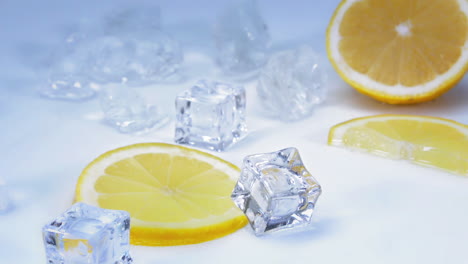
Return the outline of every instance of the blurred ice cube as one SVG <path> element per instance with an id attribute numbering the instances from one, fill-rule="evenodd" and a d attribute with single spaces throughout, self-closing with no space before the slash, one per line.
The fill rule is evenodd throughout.
<path id="1" fill-rule="evenodd" d="M 100 99 L 101 106 L 104 116 L 106 122 L 123 133 L 143 133 L 148 131 L 151 129 L 160 127 L 166 124 L 169 119 L 167 115 L 161 112 L 159 108 L 155 105 L 148 105 L 143 98 L 136 93 L 133 89 L 122 85 L 117 85 L 106 89 L 105 89 Z"/>
<path id="2" fill-rule="evenodd" d="M 234 75 L 245 74 L 256 70 L 262 66 L 267 61 L 267 54 L 270 43 L 270 37 L 268 28 L 260 14 L 255 0 L 242 0 L 233 5 L 218 17 L 214 29 L 214 39 L 217 53 L 216 58 L 217 63 L 225 73 Z"/>
<path id="3" fill-rule="evenodd" d="M 88 53 L 80 48 L 86 40 L 84 36 L 78 34 L 74 34 L 67 37 L 60 47 L 57 48 L 49 57 L 45 66 L 47 69 L 43 71 L 39 71 L 39 75 L 40 82 L 38 90 L 41 95 L 54 99 L 75 100 L 82 100 L 90 98 L 95 95 L 95 91 L 91 86 L 91 81 L 88 69 Z"/>
<path id="4" fill-rule="evenodd" d="M 179 43 L 163 32 L 158 31 L 149 38 L 144 38 L 138 39 L 116 36 L 106 36 L 98 38 L 89 45 L 89 70 L 97 83 L 107 84 L 108 83 L 120 83 L 125 79 L 129 85 L 138 85 L 168 80 L 177 72 L 183 59 L 182 52 Z"/>
<path id="5" fill-rule="evenodd" d="M 44 60 L 46 70 L 39 73 L 42 81 L 38 91 L 46 97 L 58 99 L 81 100 L 92 97 L 95 93 L 94 85 L 100 86 L 111 83 L 125 83 L 129 85 L 143 85 L 158 82 L 179 80 L 178 70 L 183 60 L 183 54 L 179 43 L 168 34 L 161 30 L 160 12 L 158 7 L 152 6 L 141 6 L 118 10 L 104 20 L 88 21 L 87 25 L 78 28 L 55 47 L 50 57 Z"/>
<path id="6" fill-rule="evenodd" d="M 261 71 L 257 88 L 257 92 L 260 99 L 259 101 L 264 109 L 264 112 L 273 117 L 278 118 L 284 121 L 294 121 L 309 116 L 317 105 L 321 103 L 325 100 L 327 92 L 327 76 L 323 66 L 320 62 L 317 54 L 309 46 L 303 46 L 295 50 L 288 50 L 279 52 L 272 55 L 265 66 Z"/>

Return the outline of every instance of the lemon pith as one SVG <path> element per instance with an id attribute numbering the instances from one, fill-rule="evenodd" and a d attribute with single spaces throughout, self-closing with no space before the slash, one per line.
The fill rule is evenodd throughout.
<path id="1" fill-rule="evenodd" d="M 468 126 L 446 119 L 423 116 L 401 115 L 379 115 L 354 119 L 338 124 L 330 129 L 328 143 L 330 145 L 362 150 L 370 153 L 388 158 L 409 160 L 414 163 L 426 166 L 439 168 L 457 174 L 468 176 Z"/>
<path id="2" fill-rule="evenodd" d="M 247 223 L 246 218 L 230 199 L 230 195 L 239 174 L 239 168 L 227 162 L 209 154 L 199 151 L 179 146 L 161 143 L 142 143 L 128 146 L 104 153 L 88 165 L 83 171 L 78 181 L 76 189 L 75 200 L 110 209 L 115 209 L 128 211 L 132 217 L 131 230 L 131 243 L 137 245 L 165 246 L 198 243 L 214 239 L 229 234 L 242 227 Z"/>
<path id="3" fill-rule="evenodd" d="M 327 51 L 329 59 L 340 76 L 349 84 L 360 92 L 383 102 L 394 104 L 403 104 L 423 102 L 434 99 L 454 86 L 462 78 L 468 67 L 468 2 L 461 0 L 429 0 L 425 1 L 409 0 L 382 1 L 378 0 L 343 0 L 335 11 L 327 30 Z"/>

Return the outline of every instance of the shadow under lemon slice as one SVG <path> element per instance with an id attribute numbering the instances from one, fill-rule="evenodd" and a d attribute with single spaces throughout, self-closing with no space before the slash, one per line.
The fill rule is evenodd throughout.
<path id="1" fill-rule="evenodd" d="M 75 200 L 108 209 L 125 210 L 131 214 L 131 233 L 130 238 L 132 245 L 163 246 L 191 244 L 212 240 L 229 234 L 241 228 L 247 224 L 247 219 L 231 200 L 230 196 L 240 173 L 239 168 L 228 162 L 207 153 L 175 145 L 160 143 L 145 143 L 127 146 L 110 151 L 103 154 L 92 162 L 83 170 L 76 187 Z"/>
<path id="2" fill-rule="evenodd" d="M 388 158 L 399 159 L 405 159 L 421 165 L 439 168 L 457 174 L 468 176 L 468 126 L 451 120 L 425 116 L 399 115 L 377 115 L 350 120 L 336 125 L 330 129 L 328 143 L 330 145 L 343 147 L 360 150 Z"/>

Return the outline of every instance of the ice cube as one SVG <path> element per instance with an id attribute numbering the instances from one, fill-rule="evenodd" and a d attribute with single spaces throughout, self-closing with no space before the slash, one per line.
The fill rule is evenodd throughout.
<path id="1" fill-rule="evenodd" d="M 47 60 L 46 70 L 39 73 L 46 75 L 39 78 L 44 79 L 38 89 L 39 93 L 43 96 L 54 99 L 71 100 L 83 100 L 88 99 L 94 96 L 96 92 L 91 85 L 91 80 L 88 71 L 88 54 L 81 49 L 81 44 L 85 38 L 78 34 L 72 34 L 67 37 L 60 47 L 51 54 Z"/>
<path id="2" fill-rule="evenodd" d="M 245 213 L 256 235 L 260 236 L 268 233 L 295 228 L 307 227 L 311 224 L 311 219 L 317 199 L 321 193 L 321 187 L 304 166 L 297 149 L 293 148 L 288 148 L 275 152 L 248 156 L 244 159 L 242 171 L 238 181 L 231 196 L 236 205 Z"/>
<path id="3" fill-rule="evenodd" d="M 167 34 L 161 31 L 153 32 L 151 36 L 138 38 L 121 36 L 107 36 L 101 37 L 89 43 L 90 63 L 89 68 L 96 83 L 121 83 L 124 79 L 128 85 L 140 85 L 169 80 L 175 76 L 183 60 L 182 51 L 178 42 Z"/>
<path id="4" fill-rule="evenodd" d="M 102 209 L 82 203 L 77 203 L 49 224 L 44 226 L 42 232 L 46 251 L 47 263 L 54 264 L 78 263 L 95 264 L 127 264 L 132 263 L 132 259 L 129 254 L 129 237 L 130 217 L 128 213 L 124 211 Z"/>
<path id="5" fill-rule="evenodd" d="M 308 46 L 304 46 L 294 50 L 288 50 L 279 52 L 271 56 L 264 68 L 261 71 L 257 88 L 257 92 L 260 99 L 259 101 L 264 109 L 265 113 L 275 118 L 278 118 L 284 121 L 293 121 L 304 118 L 310 115 L 315 107 L 324 101 L 327 93 L 327 76 L 325 71 L 319 61 L 318 55 Z"/>
<path id="6" fill-rule="evenodd" d="M 233 75 L 242 75 L 259 69 L 266 62 L 270 40 L 268 28 L 259 12 L 256 2 L 252 0 L 242 0 L 229 7 L 225 12 L 220 15 L 216 21 L 213 34 L 217 53 L 216 58 L 217 63 L 225 73 Z"/>
<path id="7" fill-rule="evenodd" d="M 194 86 L 180 94 L 176 98 L 176 119 L 175 142 L 182 144 L 188 144 L 217 151 L 222 151 L 241 139 L 246 133 L 245 111 L 246 103 L 245 88 L 224 83 L 201 80 Z"/>
<path id="8" fill-rule="evenodd" d="M 104 90 L 100 98 L 101 107 L 104 114 L 105 121 L 110 125 L 114 127 L 123 133 L 142 133 L 147 132 L 151 129 L 160 127 L 166 124 L 168 120 L 168 116 L 162 112 L 160 110 L 156 105 L 147 104 L 144 99 L 131 88 L 124 85 L 115 85 Z"/>

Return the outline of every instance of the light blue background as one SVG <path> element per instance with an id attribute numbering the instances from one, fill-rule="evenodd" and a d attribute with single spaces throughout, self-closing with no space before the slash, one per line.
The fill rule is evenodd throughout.
<path id="1" fill-rule="evenodd" d="M 270 29 L 274 50 L 293 48 L 300 44 L 310 44 L 324 57 L 323 66 L 329 70 L 330 87 L 329 98 L 311 117 L 299 122 L 287 124 L 268 119 L 259 114 L 254 80 L 245 83 L 248 93 L 248 120 L 251 136 L 220 156 L 240 166 L 243 157 L 249 154 L 268 152 L 291 146 L 298 147 L 307 167 L 323 186 L 324 192 L 318 203 L 313 231 L 288 236 L 256 238 L 245 228 L 225 238 L 197 245 L 160 248 L 131 247 L 136 263 L 395 263 L 468 263 L 466 249 L 468 234 L 468 179 L 432 169 L 419 167 L 403 161 L 394 161 L 326 146 L 328 129 L 335 124 L 352 118 L 374 114 L 389 113 L 429 115 L 450 118 L 468 124 L 468 92 L 466 80 L 434 102 L 413 106 L 391 106 L 382 104 L 356 92 L 342 81 L 330 68 L 325 55 L 325 29 L 338 0 L 284 1 L 258 1 L 262 13 Z M 74 24 L 84 17 L 97 17 L 117 6 L 126 4 L 139 5 L 142 1 L 25 1 L 1 0 L 0 5 L 0 149 L 1 176 L 7 180 L 17 202 L 16 210 L 0 217 L 0 263 L 46 263 L 40 232 L 42 226 L 71 205 L 76 180 L 83 168 L 98 155 L 108 150 L 131 143 L 153 141 L 172 142 L 173 123 L 149 135 L 138 137 L 120 134 L 101 123 L 98 101 L 92 100 L 82 103 L 75 103 L 42 99 L 35 92 L 34 70 L 41 70 L 36 60 Z M 216 15 L 229 1 L 159 1 L 162 10 L 164 27 L 183 43 L 186 53 L 183 71 L 187 77 L 186 82 L 169 85 L 157 84 L 138 88 L 150 103 L 159 103 L 173 113 L 173 97 L 201 77 L 220 78 L 211 58 L 212 46 L 210 27 Z"/>

